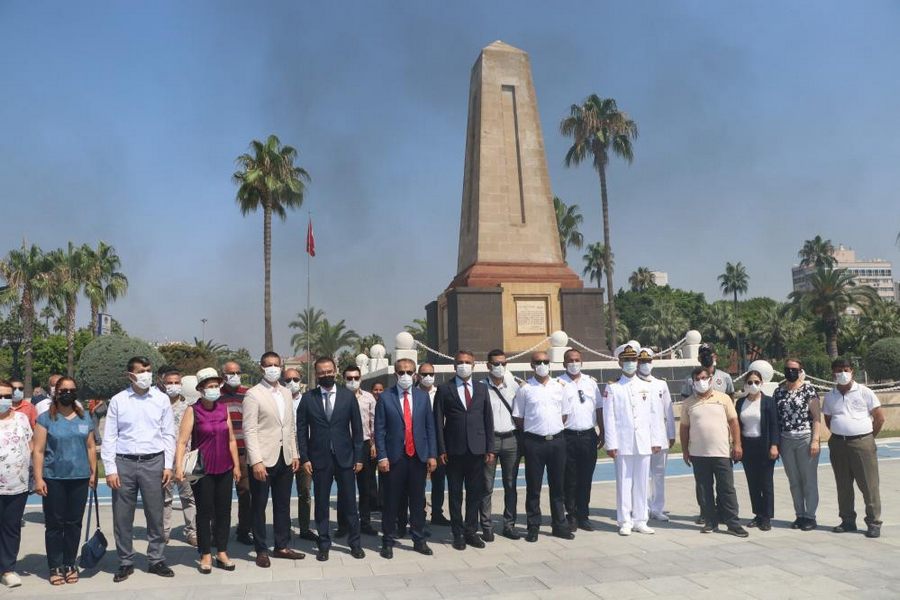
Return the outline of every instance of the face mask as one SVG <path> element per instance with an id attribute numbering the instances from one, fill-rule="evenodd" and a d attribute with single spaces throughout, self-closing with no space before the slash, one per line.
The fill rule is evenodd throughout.
<path id="1" fill-rule="evenodd" d="M 12 398 L 14 402 L 16 402 L 21 401 L 24 397 L 24 391 L 20 389 L 16 389 L 13 391 Z"/>
<path id="2" fill-rule="evenodd" d="M 236 374 L 229 374 L 225 376 L 225 383 L 230 387 L 236 389 L 241 385 L 241 380 L 240 375 Z"/>
<path id="3" fill-rule="evenodd" d="M 694 391 L 698 394 L 702 395 L 709 391 L 710 386 L 709 379 L 703 379 L 694 381 L 693 386 Z"/>
<path id="4" fill-rule="evenodd" d="M 430 375 L 423 375 L 421 378 L 421 383 L 426 387 L 431 387 L 434 385 L 435 379 L 434 375 L 428 374 Z"/>
<path id="5" fill-rule="evenodd" d="M 279 380 L 282 371 L 280 366 L 268 366 L 263 368 L 264 376 L 265 380 L 270 383 L 273 384 Z"/>
<path id="6" fill-rule="evenodd" d="M 335 376 L 331 375 L 329 376 L 325 376 L 317 378 L 317 381 L 320 386 L 324 388 L 329 389 L 333 387 L 335 383 Z"/>
<path id="7" fill-rule="evenodd" d="M 291 381 L 289 382 L 288 382 L 287 386 L 289 390 L 292 394 L 297 394 L 300 390 L 300 382 Z"/>
<path id="8" fill-rule="evenodd" d="M 165 386 L 167 395 L 171 398 L 176 398 L 182 394 L 182 385 L 178 384 L 170 384 Z"/>
<path id="9" fill-rule="evenodd" d="M 571 362 L 566 365 L 566 369 L 568 374 L 574 376 L 580 374 L 582 366 L 582 362 Z"/>
<path id="10" fill-rule="evenodd" d="M 12 399 L 8 399 L 4 398 L 5 399 L 0 399 L 0 413 L 4 413 L 10 410 L 12 406 Z"/>
<path id="11" fill-rule="evenodd" d="M 207 388 L 203 390 L 203 395 L 204 399 L 213 402 L 217 401 L 221 395 L 221 390 L 217 387 L 212 388 Z"/>
<path id="12" fill-rule="evenodd" d="M 852 380 L 852 372 L 848 372 L 842 371 L 834 374 L 834 380 L 836 384 L 841 385 L 848 385 Z"/>
<path id="13" fill-rule="evenodd" d="M 622 371 L 627 375 L 632 375 L 636 372 L 638 363 L 635 361 L 624 361 L 622 364 Z"/>
<path id="14" fill-rule="evenodd" d="M 349 391 L 355 392 L 359 389 L 360 385 L 360 381 L 356 380 L 346 380 L 345 385 L 346 389 L 351 390 Z"/>
<path id="15" fill-rule="evenodd" d="M 69 407 L 75 404 L 77 393 L 75 390 L 62 390 L 58 395 L 57 400 L 62 406 Z"/>
<path id="16" fill-rule="evenodd" d="M 152 385 L 152 381 L 153 377 L 152 373 L 148 372 L 144 372 L 140 373 L 134 374 L 134 381 L 133 386 L 139 389 L 145 390 L 149 390 Z"/>
<path id="17" fill-rule="evenodd" d="M 412 387 L 413 379 L 412 375 L 405 374 L 398 376 L 398 384 L 400 388 L 404 390 L 408 390 Z"/>
<path id="18" fill-rule="evenodd" d="M 796 382 L 799 378 L 800 373 L 800 369 L 796 368 L 785 368 L 785 379 L 789 382 Z"/>
<path id="19" fill-rule="evenodd" d="M 760 390 L 760 386 L 755 383 L 751 383 L 753 384 L 747 384 L 745 388 L 748 393 L 753 395 L 757 394 Z"/>
<path id="20" fill-rule="evenodd" d="M 505 366 L 501 365 L 490 366 L 490 372 L 493 377 L 499 379 L 503 378 L 505 376 L 506 370 Z"/>
<path id="21" fill-rule="evenodd" d="M 466 363 L 461 363 L 456 365 L 455 369 L 457 376 L 463 379 L 468 379 L 472 375 L 473 365 Z"/>
<path id="22" fill-rule="evenodd" d="M 653 367 L 651 363 L 639 363 L 638 367 L 638 371 L 640 375 L 645 377 L 650 375 Z"/>
<path id="23" fill-rule="evenodd" d="M 537 376 L 541 378 L 549 376 L 550 369 L 549 365 L 543 364 L 538 364 L 534 366 L 534 371 Z"/>

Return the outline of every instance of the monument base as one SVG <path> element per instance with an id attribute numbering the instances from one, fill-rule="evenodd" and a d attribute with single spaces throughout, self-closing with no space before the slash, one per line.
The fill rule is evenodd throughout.
<path id="1" fill-rule="evenodd" d="M 604 290 L 596 288 L 584 288 L 580 289 L 560 289 L 560 300 L 563 331 L 583 344 L 593 349 L 603 352 L 607 351 L 607 345 L 605 335 Z"/>

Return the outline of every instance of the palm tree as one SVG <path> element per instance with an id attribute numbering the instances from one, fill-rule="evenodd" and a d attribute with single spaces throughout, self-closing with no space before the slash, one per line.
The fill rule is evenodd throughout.
<path id="1" fill-rule="evenodd" d="M 293 335 L 290 341 L 295 353 L 299 354 L 307 348 L 313 346 L 315 337 L 325 316 L 324 311 L 311 307 L 297 314 L 297 319 L 289 323 L 289 328 L 296 329 L 300 331 Z"/>
<path id="2" fill-rule="evenodd" d="M 607 251 L 607 247 L 603 244 L 598 242 L 587 245 L 586 252 L 582 257 L 585 264 L 582 274 L 588 277 L 588 281 L 593 281 L 597 283 L 598 287 L 601 287 L 604 271 L 608 265 L 614 265 L 613 256 Z M 610 310 L 610 321 L 614 318 Z M 613 327 L 611 321 L 609 327 Z"/>
<path id="3" fill-rule="evenodd" d="M 704 339 L 712 340 L 718 342 L 723 342 L 729 346 L 735 343 L 739 336 L 739 324 L 735 318 L 732 306 L 720 301 L 714 303 L 707 308 L 705 317 L 701 326 L 701 332 Z"/>
<path id="4" fill-rule="evenodd" d="M 863 339 L 870 344 L 884 338 L 900 335 L 900 308 L 895 302 L 890 302 L 880 299 L 867 306 L 859 320 L 859 324 Z"/>
<path id="5" fill-rule="evenodd" d="M 270 135 L 264 143 L 254 139 L 250 145 L 251 153 L 242 154 L 236 160 L 240 170 L 234 173 L 233 180 L 238 187 L 236 199 L 243 216 L 262 208 L 263 214 L 265 351 L 273 351 L 273 342 L 271 308 L 271 222 L 273 213 L 286 220 L 287 210 L 301 207 L 304 198 L 306 185 L 310 180 L 309 174 L 302 168 L 293 164 L 299 152 L 293 147 L 282 144 L 276 135 Z"/>
<path id="6" fill-rule="evenodd" d="M 195 348 L 212 356 L 218 356 L 228 351 L 228 345 L 221 343 L 215 343 L 214 340 L 200 340 L 194 336 L 194 346 Z"/>
<path id="7" fill-rule="evenodd" d="M 826 340 L 826 352 L 832 358 L 836 358 L 838 354 L 837 339 L 840 328 L 840 318 L 849 309 L 865 309 L 879 300 L 873 287 L 856 285 L 853 274 L 845 269 L 834 269 L 826 267 L 820 267 L 810 275 L 808 281 L 809 289 L 802 291 L 794 291 L 789 294 L 789 298 L 793 303 L 796 314 L 808 314 L 814 316 L 820 320 Z"/>
<path id="8" fill-rule="evenodd" d="M 673 302 L 659 301 L 654 303 L 643 316 L 639 332 L 640 338 L 648 344 L 657 344 L 661 348 L 666 348 L 681 338 L 689 328 L 688 320 Z"/>
<path id="9" fill-rule="evenodd" d="M 21 249 L 10 251 L 6 258 L 0 261 L 0 274 L 11 289 L 16 290 L 19 300 L 19 314 L 22 325 L 22 345 L 25 358 L 24 391 L 26 396 L 30 396 L 32 391 L 34 326 L 35 316 L 35 303 L 45 297 L 51 270 L 50 261 L 45 253 L 36 245 L 27 246 L 23 243 Z"/>
<path id="10" fill-rule="evenodd" d="M 39 313 L 39 318 L 44 319 L 44 325 L 48 332 L 50 331 L 50 320 L 56 318 L 56 311 L 52 304 L 49 303 L 43 307 Z"/>
<path id="11" fill-rule="evenodd" d="M 76 248 L 70 240 L 66 250 L 56 250 L 48 254 L 52 270 L 49 280 L 50 284 L 48 294 L 52 304 L 64 313 L 65 325 L 65 331 L 67 351 L 67 376 L 74 376 L 75 321 L 78 298 L 86 280 L 87 272 L 87 263 L 85 250 L 90 251 L 90 247 L 86 245 Z"/>
<path id="12" fill-rule="evenodd" d="M 831 240 L 823 239 L 820 235 L 816 235 L 813 239 L 804 241 L 803 245 L 798 255 L 801 260 L 800 267 L 833 268 L 836 266 L 837 261 L 834 255 L 834 247 Z"/>
<path id="13" fill-rule="evenodd" d="M 632 291 L 640 292 L 652 287 L 657 286 L 652 272 L 646 267 L 638 267 L 638 269 L 632 273 L 629 278 L 629 282 Z"/>
<path id="14" fill-rule="evenodd" d="M 738 294 L 744 295 L 747 292 L 749 283 L 749 277 L 744 266 L 739 261 L 735 264 L 726 261 L 726 268 L 724 273 L 718 276 L 719 285 L 724 295 L 733 294 L 734 317 L 738 319 Z M 740 360 L 740 366 L 741 372 L 743 372 L 745 357 L 744 349 L 740 337 L 740 333 L 736 323 L 737 338 L 736 342 L 738 349 Z"/>
<path id="15" fill-rule="evenodd" d="M 574 204 L 570 206 L 561 201 L 558 197 L 554 196 L 553 200 L 563 260 L 566 260 L 567 248 L 570 246 L 580 250 L 583 246 L 583 236 L 579 230 L 579 226 L 583 223 L 583 217 L 580 213 L 578 204 Z"/>
<path id="16" fill-rule="evenodd" d="M 806 327 L 806 322 L 791 317 L 792 306 L 786 302 L 776 306 L 768 306 L 763 308 L 760 313 L 755 328 L 752 333 L 754 340 L 763 350 L 766 356 L 772 359 L 780 359 L 786 357 L 788 345 L 803 333 Z"/>
<path id="17" fill-rule="evenodd" d="M 315 345 L 313 349 L 314 356 L 319 357 L 325 356 L 335 358 L 342 349 L 354 346 L 359 337 L 356 332 L 346 327 L 344 319 L 332 325 L 327 319 L 323 319 L 315 336 Z"/>
<path id="18" fill-rule="evenodd" d="M 100 240 L 95 250 L 87 246 L 81 247 L 84 254 L 85 269 L 84 292 L 90 303 L 91 311 L 90 329 L 96 333 L 99 311 L 106 310 L 109 303 L 126 294 L 128 289 L 128 279 L 120 270 L 122 261 L 113 247 Z"/>
<path id="19" fill-rule="evenodd" d="M 360 354 L 364 354 L 368 355 L 372 346 L 376 344 L 384 344 L 383 338 L 378 334 L 370 334 L 370 335 L 359 337 L 356 342 L 353 357 L 354 357 Z"/>
<path id="20" fill-rule="evenodd" d="M 632 142 L 638 135 L 637 125 L 626 113 L 619 110 L 615 100 L 611 98 L 602 98 L 595 94 L 591 94 L 579 105 L 574 103 L 570 108 L 570 114 L 560 122 L 560 131 L 564 136 L 573 138 L 573 143 L 567 152 L 564 161 L 567 167 L 580 164 L 590 158 L 600 180 L 604 240 L 604 244 L 610 251 L 608 258 L 612 258 L 606 172 L 609 162 L 610 153 L 621 158 L 630 164 L 634 159 Z M 610 346 L 614 348 L 617 344 L 616 317 L 613 283 L 612 279 L 613 267 L 610 261 L 605 265 L 608 301 L 610 317 Z"/>

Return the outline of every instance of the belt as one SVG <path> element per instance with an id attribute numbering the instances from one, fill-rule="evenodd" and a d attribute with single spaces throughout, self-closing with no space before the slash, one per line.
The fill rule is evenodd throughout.
<path id="1" fill-rule="evenodd" d="M 494 432 L 495 439 L 496 438 L 501 439 L 505 439 L 514 436 L 516 433 L 515 429 L 511 431 L 507 432 L 500 433 L 502 432 Z"/>
<path id="2" fill-rule="evenodd" d="M 163 455 L 163 451 L 150 454 L 116 454 L 116 457 L 131 461 L 142 462 L 148 461 Z"/>
<path id="3" fill-rule="evenodd" d="M 559 438 L 562 432 L 558 432 L 554 434 L 550 435 L 542 435 L 536 434 L 529 432 L 525 432 L 525 434 L 533 439 L 541 441 L 552 441 L 555 439 Z"/>
<path id="4" fill-rule="evenodd" d="M 590 428 L 585 430 L 567 430 L 569 429 L 564 430 L 565 435 L 578 436 L 588 435 L 596 433 L 594 429 Z"/>
<path id="5" fill-rule="evenodd" d="M 845 440 L 847 441 L 859 439 L 872 435 L 872 432 L 863 434 L 846 436 L 832 433 L 831 437 L 841 440 Z"/>

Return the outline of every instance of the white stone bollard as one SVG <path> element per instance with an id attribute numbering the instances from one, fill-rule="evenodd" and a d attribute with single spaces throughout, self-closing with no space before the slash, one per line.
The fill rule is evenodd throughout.
<path id="1" fill-rule="evenodd" d="M 374 344 L 370 349 L 370 355 L 369 368 L 371 372 L 386 368 L 389 366 L 389 362 L 387 358 L 385 358 L 386 350 L 384 346 L 380 344 Z"/>
<path id="2" fill-rule="evenodd" d="M 569 337 L 564 331 L 558 330 L 551 334 L 550 339 L 550 348 L 548 353 L 551 363 L 562 363 L 563 361 L 565 352 L 571 347 L 568 344 Z"/>
<path id="3" fill-rule="evenodd" d="M 686 333 L 686 339 L 682 351 L 682 358 L 687 359 L 698 359 L 699 349 L 702 339 L 701 333 L 695 330 L 691 330 Z"/>
<path id="4" fill-rule="evenodd" d="M 763 384 L 762 389 L 763 393 L 769 396 L 773 394 L 778 385 L 777 383 L 772 382 L 774 374 L 774 367 L 767 361 L 761 359 L 752 362 L 748 367 L 748 371 L 754 370 L 759 372 L 762 377 Z"/>
<path id="5" fill-rule="evenodd" d="M 414 337 L 409 332 L 403 331 L 396 335 L 395 340 L 395 349 L 393 353 L 393 361 L 394 365 L 399 359 L 410 359 L 418 366 L 418 353 L 416 349 Z"/>
<path id="6" fill-rule="evenodd" d="M 355 359 L 355 363 L 360 370 L 362 376 L 365 376 L 369 371 L 369 366 L 370 360 L 368 356 L 362 353 L 357 355 Z"/>

